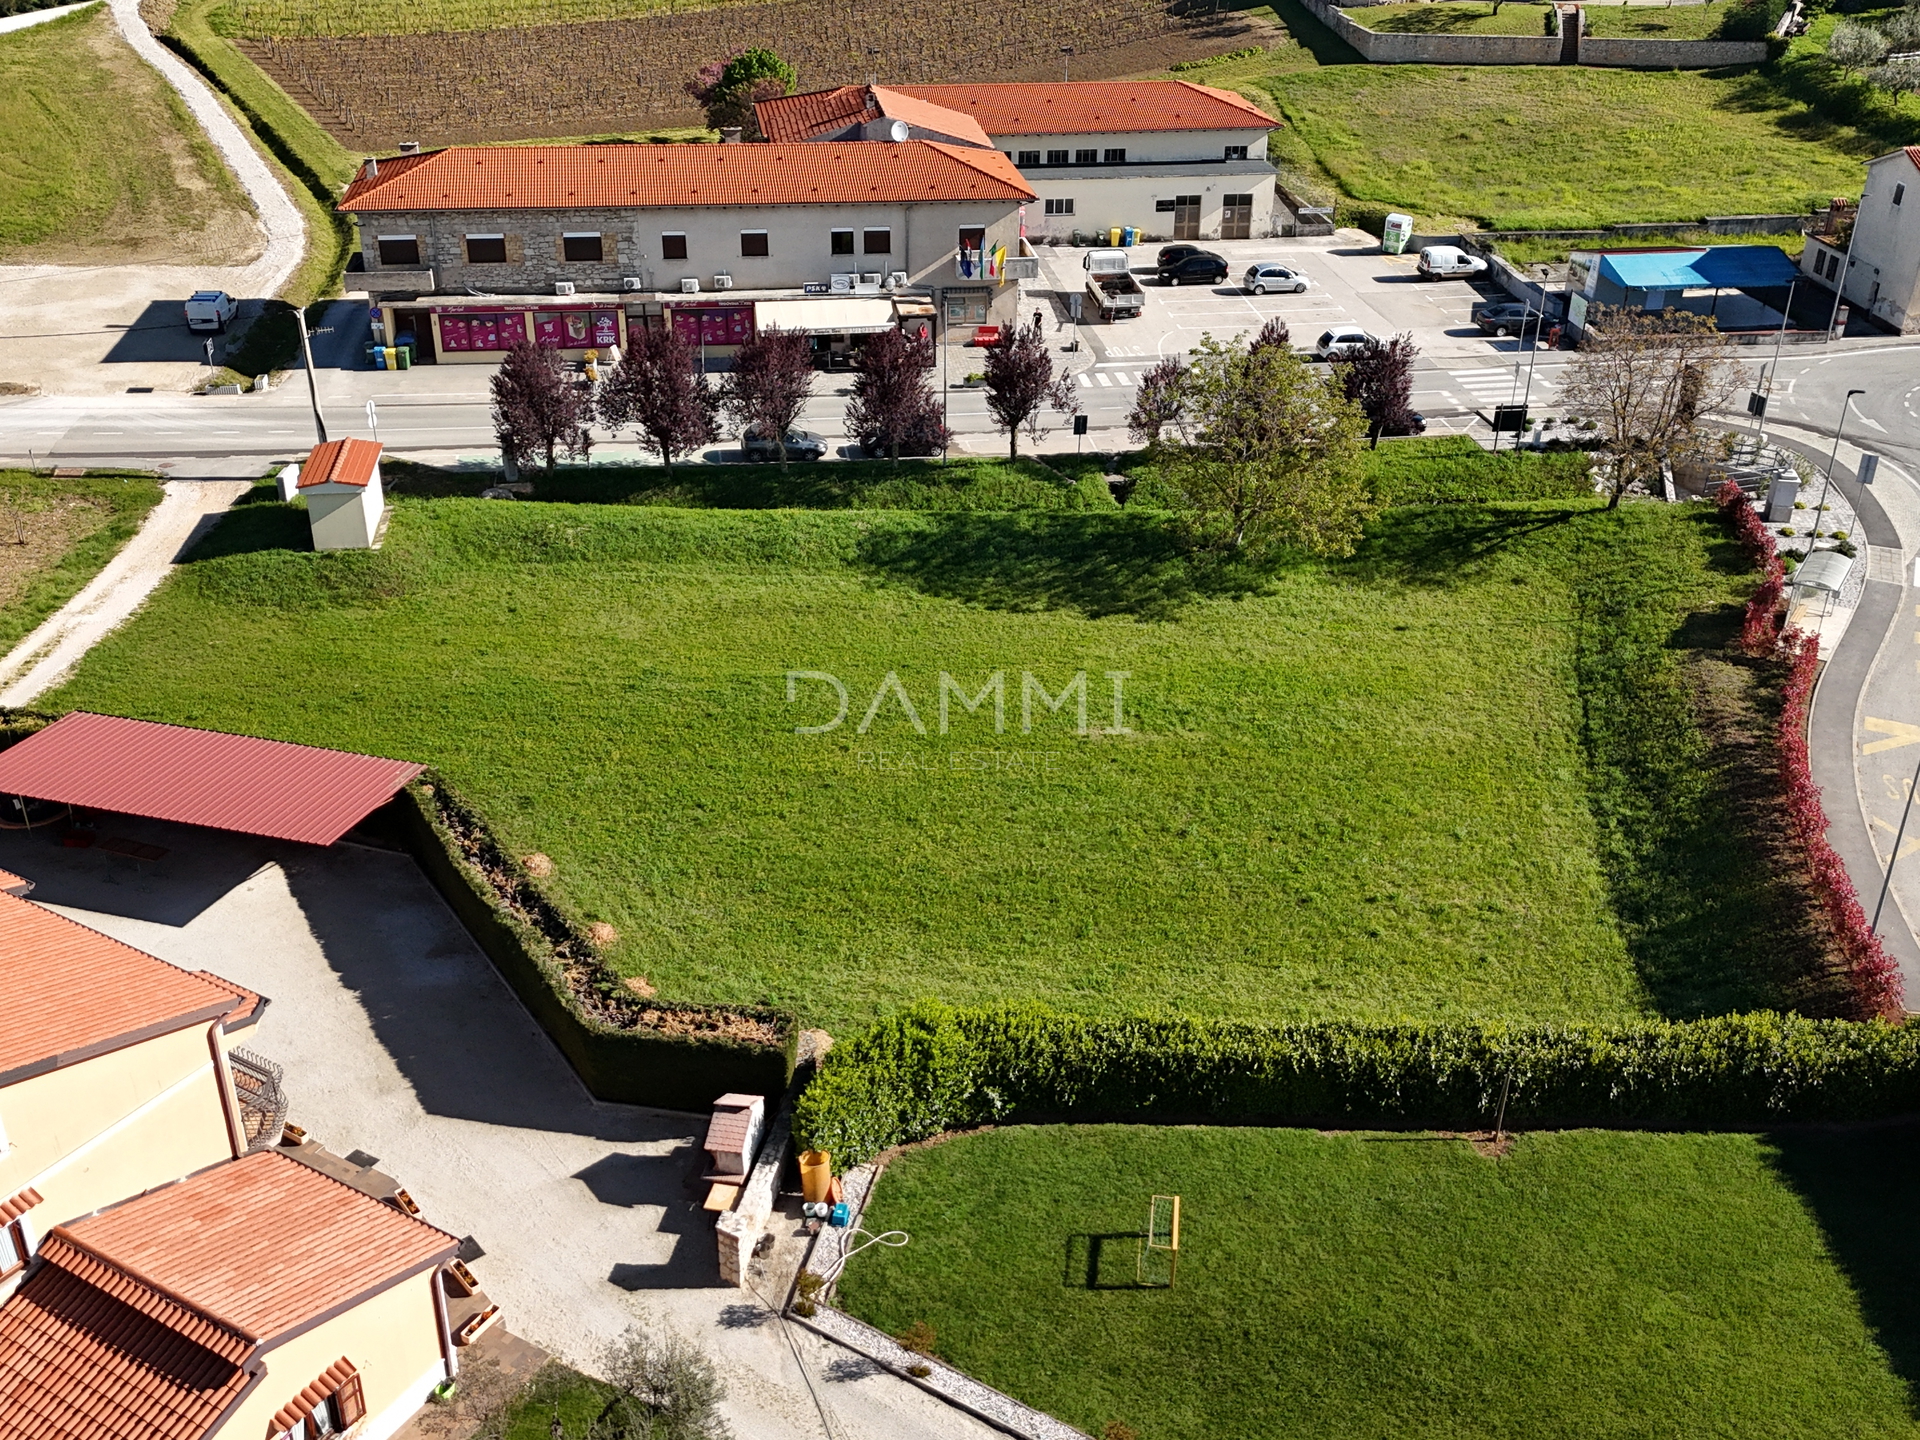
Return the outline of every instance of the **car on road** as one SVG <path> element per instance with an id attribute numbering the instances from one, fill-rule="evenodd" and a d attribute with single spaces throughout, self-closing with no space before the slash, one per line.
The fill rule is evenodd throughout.
<path id="1" fill-rule="evenodd" d="M 1271 291 L 1277 293 L 1303 293 L 1311 287 L 1307 276 L 1287 266 L 1274 263 L 1250 265 L 1243 277 L 1242 288 L 1253 294 L 1263 295 Z"/>
<path id="2" fill-rule="evenodd" d="M 1356 354 L 1370 342 L 1375 342 L 1376 338 L 1363 328 L 1344 324 L 1324 331 L 1315 344 L 1311 352 L 1313 357 L 1322 361 L 1330 361 L 1349 357 Z"/>
<path id="3" fill-rule="evenodd" d="M 818 461 L 828 453 L 828 442 L 818 434 L 802 430 L 792 430 L 785 436 L 786 452 L 788 460 Z M 780 456 L 779 447 L 771 437 L 763 437 L 750 429 L 742 438 L 741 448 L 745 459 L 751 462 L 779 461 Z"/>
<path id="4" fill-rule="evenodd" d="M 1416 269 L 1421 279 L 1469 278 L 1484 273 L 1488 267 L 1487 261 L 1456 246 L 1435 245 L 1422 248 Z"/>
<path id="5" fill-rule="evenodd" d="M 1520 302 L 1504 302 L 1478 307 L 1471 317 L 1483 334 L 1505 337 L 1537 329 L 1543 317 L 1539 310 Z"/>
<path id="6" fill-rule="evenodd" d="M 1161 284 L 1169 285 L 1219 283 L 1227 278 L 1230 266 L 1221 256 L 1208 251 L 1196 251 L 1168 265 L 1161 266 L 1157 274 Z"/>
<path id="7" fill-rule="evenodd" d="M 1176 243 L 1164 246 L 1156 253 L 1156 269 L 1164 269 L 1174 265 L 1192 255 L 1208 253 L 1200 246 L 1188 243 Z"/>
<path id="8" fill-rule="evenodd" d="M 191 331 L 216 333 L 225 331 L 237 313 L 237 301 L 226 292 L 218 290 L 202 290 L 194 293 L 185 303 L 184 316 L 188 327 Z"/>

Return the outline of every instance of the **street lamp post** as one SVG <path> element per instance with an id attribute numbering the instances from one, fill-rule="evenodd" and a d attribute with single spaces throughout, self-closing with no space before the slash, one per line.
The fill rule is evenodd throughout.
<path id="1" fill-rule="evenodd" d="M 1788 296 L 1776 340 L 1776 350 L 1771 365 L 1762 378 L 1762 405 L 1759 417 L 1758 442 L 1764 442 L 1766 423 L 1766 402 L 1770 397 L 1771 383 L 1777 375 L 1785 333 L 1789 320 L 1793 298 L 1797 285 L 1797 276 L 1790 284 Z"/>
<path id="2" fill-rule="evenodd" d="M 1837 462 L 1837 453 L 1846 416 L 1853 397 L 1866 393 L 1862 388 L 1848 390 L 1844 399 L 1824 480 L 1819 503 L 1815 508 L 1812 533 L 1809 539 L 1808 556 L 1812 555 L 1817 548 L 1820 535 L 1820 516 L 1824 512 L 1832 481 L 1833 470 Z"/>
<path id="3" fill-rule="evenodd" d="M 1920 766 L 1916 766 L 1914 778 L 1909 784 L 1900 824 L 1896 833 L 1869 933 L 1877 935 L 1878 926 L 1889 891 L 1894 866 L 1899 856 L 1904 834 L 1912 809 L 1915 789 L 1920 787 Z"/>
<path id="4" fill-rule="evenodd" d="M 328 439 L 324 418 L 317 397 L 317 388 L 309 334 L 303 308 L 296 306 L 295 310 L 300 334 L 303 358 L 318 443 L 325 444 Z"/>
<path id="5" fill-rule="evenodd" d="M 1064 45 L 1059 48 L 1063 58 L 1063 83 L 1067 83 L 1070 79 L 1070 64 L 1075 48 L 1071 45 Z"/>
<path id="6" fill-rule="evenodd" d="M 1836 282 L 1836 294 L 1827 329 L 1830 338 L 1844 299 L 1846 285 L 1850 277 L 1851 255 L 1858 232 L 1858 223 L 1867 195 L 1864 191 L 1858 204 L 1855 208 L 1853 225 L 1849 232 L 1848 243 Z"/>

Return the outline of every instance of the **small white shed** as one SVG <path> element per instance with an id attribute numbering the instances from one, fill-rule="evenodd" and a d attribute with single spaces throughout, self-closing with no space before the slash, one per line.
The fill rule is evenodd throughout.
<path id="1" fill-rule="evenodd" d="M 316 445 L 299 469 L 295 489 L 307 502 L 314 550 L 377 549 L 383 541 L 388 515 L 383 499 L 379 462 L 383 447 L 377 442 L 351 438 Z"/>
<path id="2" fill-rule="evenodd" d="M 710 1156 L 713 1172 L 720 1174 L 745 1176 L 750 1169 L 759 1145 L 765 1113 L 763 1096 L 729 1093 L 716 1099 L 704 1147 Z"/>

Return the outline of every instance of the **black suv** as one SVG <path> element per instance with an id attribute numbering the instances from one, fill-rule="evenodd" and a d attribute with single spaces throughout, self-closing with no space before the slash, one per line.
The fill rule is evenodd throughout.
<path id="1" fill-rule="evenodd" d="M 1225 280 L 1229 272 L 1228 263 L 1219 255 L 1204 251 L 1195 251 L 1180 259 L 1160 265 L 1158 272 L 1160 283 L 1168 285 L 1220 283 Z"/>
<path id="2" fill-rule="evenodd" d="M 1164 246 L 1156 253 L 1156 269 L 1165 270 L 1191 255 L 1207 253 L 1200 246 L 1188 243 L 1177 243 Z"/>

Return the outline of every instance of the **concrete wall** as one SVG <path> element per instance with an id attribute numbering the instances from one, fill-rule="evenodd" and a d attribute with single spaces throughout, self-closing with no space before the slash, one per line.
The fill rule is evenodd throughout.
<path id="1" fill-rule="evenodd" d="M 370 214 L 358 218 L 369 290 L 380 291 L 378 236 L 413 235 L 419 240 L 420 266 L 431 267 L 442 291 L 478 290 L 521 295 L 550 292 L 556 281 L 571 281 L 584 293 L 618 293 L 623 277 L 640 277 L 647 288 L 677 292 L 681 278 L 696 278 L 707 291 L 715 274 L 730 274 L 739 289 L 793 289 L 841 271 L 906 271 L 910 284 L 935 286 L 952 281 L 959 228 L 985 225 L 989 242 L 1016 248 L 1019 215 L 1013 201 L 908 204 L 627 209 L 452 211 Z M 468 264 L 464 237 L 480 233 L 506 236 L 507 263 Z M 566 233 L 601 233 L 604 258 L 598 262 L 567 262 L 559 257 Z M 891 230 L 890 254 L 870 255 L 864 252 L 864 230 Z M 661 237 L 672 232 L 686 235 L 687 260 L 663 259 Z M 766 231 L 768 256 L 742 256 L 742 231 Z M 856 230 L 856 254 L 832 255 L 830 231 Z"/>
<path id="2" fill-rule="evenodd" d="M 1041 199 L 1028 207 L 1028 233 L 1037 243 L 1067 239 L 1073 230 L 1102 231 L 1118 226 L 1135 226 L 1147 240 L 1171 238 L 1174 215 L 1155 209 L 1158 200 L 1199 193 L 1202 197 L 1201 239 L 1219 239 L 1222 220 L 1222 197 L 1228 194 L 1253 194 L 1253 238 L 1264 238 L 1275 234 L 1276 175 L 1270 166 L 1262 165 L 1259 173 L 1195 175 L 1137 174 L 1105 169 L 1095 172 L 1036 172 L 1027 178 Z M 1072 215 L 1047 215 L 1046 200 L 1071 199 L 1075 203 Z"/>
<path id="3" fill-rule="evenodd" d="M 1011 135 L 990 137 L 997 148 L 1017 162 L 1020 151 L 1040 150 L 1043 161 L 1049 150 L 1066 150 L 1121 148 L 1126 150 L 1128 163 L 1222 162 L 1227 146 L 1245 146 L 1250 159 L 1266 159 L 1267 150 L 1267 130 L 1245 127 L 1240 129 L 1157 132 L 1124 132 L 1090 135 Z M 1022 172 L 1030 181 L 1035 178 L 1033 165 L 1021 165 Z"/>
<path id="4" fill-rule="evenodd" d="M 1897 151 L 1872 163 L 1857 213 L 1850 264 L 1845 270 L 1843 285 L 1847 302 L 1905 333 L 1920 331 L 1920 170 L 1904 151 Z M 1897 190 L 1901 203 L 1892 203 Z"/>
<path id="5" fill-rule="evenodd" d="M 269 1434 L 271 1417 L 338 1360 L 345 1357 L 360 1371 L 367 1409 L 367 1424 L 360 1436 L 389 1435 L 425 1401 L 427 1391 L 446 1377 L 432 1287 L 438 1283 L 438 1269 L 430 1269 L 378 1294 L 349 1311 L 264 1352 L 265 1376 L 208 1440 L 256 1440 Z"/>
<path id="6" fill-rule="evenodd" d="M 1377 32 L 1364 28 L 1326 0 L 1303 0 L 1305 7 L 1371 63 L 1419 63 L 1475 65 L 1552 65 L 1560 63 L 1562 43 L 1560 36 L 1424 35 Z M 1578 41 L 1579 64 L 1590 66 L 1657 69 L 1711 68 L 1764 62 L 1769 56 L 1766 41 L 1685 41 L 1599 38 L 1588 35 Z"/>
<path id="7" fill-rule="evenodd" d="M 10 1147 L 0 1163 L 0 1199 L 33 1185 L 45 1199 L 25 1217 L 34 1236 L 44 1235 L 50 1228 L 234 1157 L 219 1073 L 214 1066 L 207 1023 L 196 1025 L 30 1078 L 0 1090 L 0 1112 Z"/>

